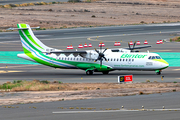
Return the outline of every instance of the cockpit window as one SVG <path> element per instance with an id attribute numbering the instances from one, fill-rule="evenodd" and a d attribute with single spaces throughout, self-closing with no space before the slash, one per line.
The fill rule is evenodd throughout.
<path id="1" fill-rule="evenodd" d="M 161 57 L 159 56 L 149 56 L 148 60 L 149 59 L 161 59 Z"/>
<path id="2" fill-rule="evenodd" d="M 155 56 L 152 56 L 152 59 L 155 59 Z"/>
<path id="3" fill-rule="evenodd" d="M 156 56 L 156 59 L 161 59 L 161 57 L 160 56 Z"/>

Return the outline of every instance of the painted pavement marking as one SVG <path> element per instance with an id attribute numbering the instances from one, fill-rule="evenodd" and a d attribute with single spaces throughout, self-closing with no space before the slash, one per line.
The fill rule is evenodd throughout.
<path id="1" fill-rule="evenodd" d="M 114 110 L 110 110 L 96 111 L 97 110 L 91 111 L 56 111 L 51 113 L 56 114 L 64 114 L 79 113 L 105 113 L 109 112 L 107 113 L 114 112 L 132 112 L 136 111 L 134 112 L 145 111 L 180 111 L 180 108 L 176 108 L 178 109 L 128 109 Z"/>

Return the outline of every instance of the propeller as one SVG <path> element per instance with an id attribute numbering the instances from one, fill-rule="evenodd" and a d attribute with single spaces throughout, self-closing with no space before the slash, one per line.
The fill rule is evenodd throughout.
<path id="1" fill-rule="evenodd" d="M 102 43 L 100 46 L 100 50 L 98 52 L 98 49 L 97 51 L 95 47 L 95 51 L 99 54 L 98 57 L 94 62 L 97 62 L 99 59 L 100 63 L 100 66 L 102 66 L 102 62 L 104 58 L 107 62 L 107 60 L 104 53 L 105 53 L 105 51 L 109 48 L 104 49 L 103 53 L 102 50 Z"/>
<path id="2" fill-rule="evenodd" d="M 132 48 L 131 49 L 130 45 L 128 41 L 129 50 L 131 50 L 131 53 L 133 51 L 136 44 L 136 41 L 135 41 Z"/>

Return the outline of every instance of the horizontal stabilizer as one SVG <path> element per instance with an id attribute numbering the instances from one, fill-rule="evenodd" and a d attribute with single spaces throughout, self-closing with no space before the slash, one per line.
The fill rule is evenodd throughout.
<path id="1" fill-rule="evenodd" d="M 132 48 L 133 49 L 139 49 L 151 47 L 151 45 L 146 45 L 144 46 L 140 46 Z M 122 49 L 126 49 L 130 50 L 130 48 L 124 48 Z"/>
<path id="2" fill-rule="evenodd" d="M 6 30 L 23 30 L 28 29 L 30 28 L 9 28 Z M 39 26 L 37 27 L 31 27 L 31 29 L 39 29 L 41 27 Z"/>
<path id="3" fill-rule="evenodd" d="M 142 46 L 134 47 L 134 49 L 139 49 L 151 47 L 151 45 L 145 45 L 147 46 Z"/>

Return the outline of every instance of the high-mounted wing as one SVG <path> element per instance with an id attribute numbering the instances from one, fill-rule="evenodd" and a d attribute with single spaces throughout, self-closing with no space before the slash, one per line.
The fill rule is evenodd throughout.
<path id="1" fill-rule="evenodd" d="M 146 46 L 141 46 L 135 47 L 132 49 L 139 49 L 151 47 L 151 45 L 144 45 Z M 125 49 L 132 50 L 130 48 L 122 48 Z"/>
<path id="2" fill-rule="evenodd" d="M 123 48 L 121 49 L 130 50 L 139 49 L 151 47 L 151 45 L 147 45 L 143 46 L 140 46 L 132 48 L 127 47 L 129 48 Z M 120 49 L 111 49 L 112 52 L 120 52 Z"/>
<path id="3" fill-rule="evenodd" d="M 88 52 L 84 51 L 50 51 L 50 53 L 59 53 L 60 54 L 71 53 L 74 54 L 72 53 L 77 53 L 86 54 Z"/>

